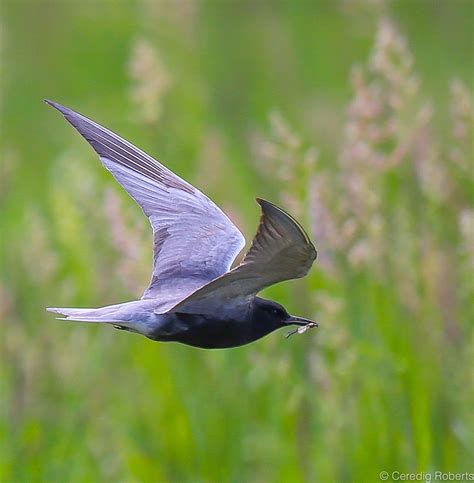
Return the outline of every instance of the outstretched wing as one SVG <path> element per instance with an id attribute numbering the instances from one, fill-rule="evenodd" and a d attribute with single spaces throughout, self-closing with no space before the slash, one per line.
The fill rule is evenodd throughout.
<path id="1" fill-rule="evenodd" d="M 259 227 L 250 249 L 239 266 L 202 287 L 172 308 L 171 312 L 206 313 L 213 312 L 224 304 L 239 306 L 248 304 L 255 295 L 262 289 L 273 284 L 286 280 L 300 278 L 307 274 L 317 255 L 315 248 L 298 222 L 277 206 L 265 200 L 257 199 L 262 209 L 262 214 Z"/>
<path id="2" fill-rule="evenodd" d="M 242 234 L 221 210 L 205 195 L 150 156 L 116 134 L 84 116 L 55 102 L 45 101 L 61 112 L 64 116 L 90 144 L 99 155 L 103 164 L 141 207 L 150 220 L 154 235 L 154 263 L 152 279 L 142 298 L 154 298 L 160 294 L 160 287 L 164 281 L 167 286 L 175 286 L 185 296 L 217 277 L 228 271 L 235 258 L 246 243 Z"/>

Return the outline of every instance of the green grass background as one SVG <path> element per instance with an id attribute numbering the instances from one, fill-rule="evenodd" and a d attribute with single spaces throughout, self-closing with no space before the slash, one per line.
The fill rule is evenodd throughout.
<path id="1" fill-rule="evenodd" d="M 471 1 L 290 1 L 260 2 L 219 0 L 173 1 L 6 1 L 1 5 L 1 132 L 0 401 L 0 481 L 249 482 L 377 481 L 380 471 L 473 471 L 473 356 L 471 259 L 458 224 L 461 211 L 472 209 L 472 144 L 466 150 L 471 176 L 456 172 L 445 153 L 453 147 L 450 84 L 455 77 L 472 89 L 472 45 L 473 5 Z M 393 227 L 376 242 L 390 253 L 383 272 L 369 262 L 361 269 L 348 263 L 344 248 L 333 250 L 329 239 L 313 239 L 322 259 L 331 250 L 335 271 L 318 262 L 307 279 L 271 287 L 264 294 L 285 304 L 293 313 L 318 319 L 321 328 L 287 340 L 278 332 L 250 346 L 224 351 L 204 351 L 173 344 L 160 344 L 107 328 L 60 323 L 43 309 L 47 306 L 98 306 L 139 297 L 148 281 L 152 243 L 146 220 L 101 166 L 85 142 L 41 100 L 48 97 L 76 109 L 125 136 L 210 195 L 237 223 L 250 240 L 260 217 L 254 198 L 260 196 L 285 205 L 285 183 L 255 153 L 253 138 L 276 136 L 268 115 L 277 110 L 305 147 L 314 146 L 320 151 L 316 165 L 298 175 L 289 188 L 292 200 L 307 207 L 299 214 L 309 231 L 314 209 L 307 183 L 322 172 L 334 180 L 341 172 L 339 157 L 353 91 L 349 81 L 354 64 L 367 65 L 380 17 L 388 15 L 408 42 L 422 86 L 415 101 L 433 101 L 432 137 L 439 149 L 439 162 L 449 172 L 450 197 L 434 200 L 422 194 L 411 168 L 409 152 L 402 168 L 376 178 L 382 220 Z M 131 93 L 136 85 L 129 66 L 139 38 L 153 47 L 170 82 L 159 100 L 161 111 L 154 121 L 144 121 Z M 335 183 L 328 208 L 337 234 L 343 230 L 337 207 L 350 196 Z M 415 278 L 416 308 L 405 303 L 406 278 Z M 301 167 L 301 152 L 284 145 L 296 160 L 290 169 Z"/>

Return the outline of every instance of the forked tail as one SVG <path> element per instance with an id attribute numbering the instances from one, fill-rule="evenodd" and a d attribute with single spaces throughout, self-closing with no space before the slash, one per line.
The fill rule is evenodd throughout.
<path id="1" fill-rule="evenodd" d="M 117 315 L 104 310 L 104 308 L 58 308 L 52 307 L 46 309 L 47 311 L 62 315 L 64 317 L 57 317 L 58 320 L 66 320 L 84 322 L 109 323 L 113 323 L 124 322 L 117 318 Z"/>
<path id="2" fill-rule="evenodd" d="M 114 325 L 147 335 L 153 328 L 153 321 L 151 317 L 153 313 L 149 306 L 154 302 L 150 301 L 133 301 L 120 304 L 107 306 L 98 308 L 57 308 L 55 307 L 47 308 L 48 311 L 61 315 L 63 317 L 56 317 L 60 320 L 73 321 L 89 323 L 102 323 Z"/>

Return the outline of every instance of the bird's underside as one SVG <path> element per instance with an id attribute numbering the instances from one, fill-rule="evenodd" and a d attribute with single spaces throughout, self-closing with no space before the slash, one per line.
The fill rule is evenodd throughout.
<path id="1" fill-rule="evenodd" d="M 88 322 L 102 322 L 145 335 L 155 340 L 172 340 L 202 347 L 230 347 L 255 340 L 260 330 L 246 326 L 257 294 L 263 288 L 278 282 L 305 276 L 316 257 L 316 250 L 302 228 L 292 217 L 268 201 L 257 199 L 262 211 L 259 228 L 250 248 L 239 265 L 230 271 L 231 265 L 245 244 L 244 236 L 229 219 L 209 198 L 150 156 L 119 136 L 84 116 L 54 102 L 45 101 L 60 111 L 97 152 L 103 164 L 138 204 L 150 220 L 154 237 L 154 261 L 151 282 L 140 300 L 93 309 L 65 308 L 51 308 L 47 310 L 61 314 L 65 320 Z M 226 333 L 235 335 L 232 339 L 225 338 Z M 236 344 L 226 345 L 230 341 Z"/>

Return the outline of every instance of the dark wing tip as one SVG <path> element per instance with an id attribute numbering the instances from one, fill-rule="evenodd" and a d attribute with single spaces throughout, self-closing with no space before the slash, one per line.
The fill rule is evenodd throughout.
<path id="1" fill-rule="evenodd" d="M 273 216 L 281 222 L 286 223 L 290 223 L 302 237 L 305 243 L 310 246 L 314 252 L 314 258 L 318 257 L 317 256 L 317 252 L 314 246 L 306 232 L 302 226 L 295 218 L 279 207 L 271 202 L 258 197 L 256 199 L 257 203 L 261 206 L 262 210 L 264 216 L 267 215 Z"/>
<path id="2" fill-rule="evenodd" d="M 257 196 L 256 200 L 259 205 L 263 208 L 266 206 L 275 206 L 272 203 L 262 198 L 258 197 Z"/>
<path id="3" fill-rule="evenodd" d="M 60 104 L 50 100 L 46 99 L 44 99 L 44 102 L 52 107 L 53 107 L 58 110 L 64 114 L 66 114 L 72 112 L 71 110 Z"/>
<path id="4" fill-rule="evenodd" d="M 79 113 L 67 107 L 53 101 L 46 99 L 44 99 L 45 104 L 46 103 L 57 110 L 62 113 L 65 118 L 72 124 L 76 127 L 76 125 L 73 121 L 73 120 L 84 119 L 84 116 L 83 116 Z"/>

